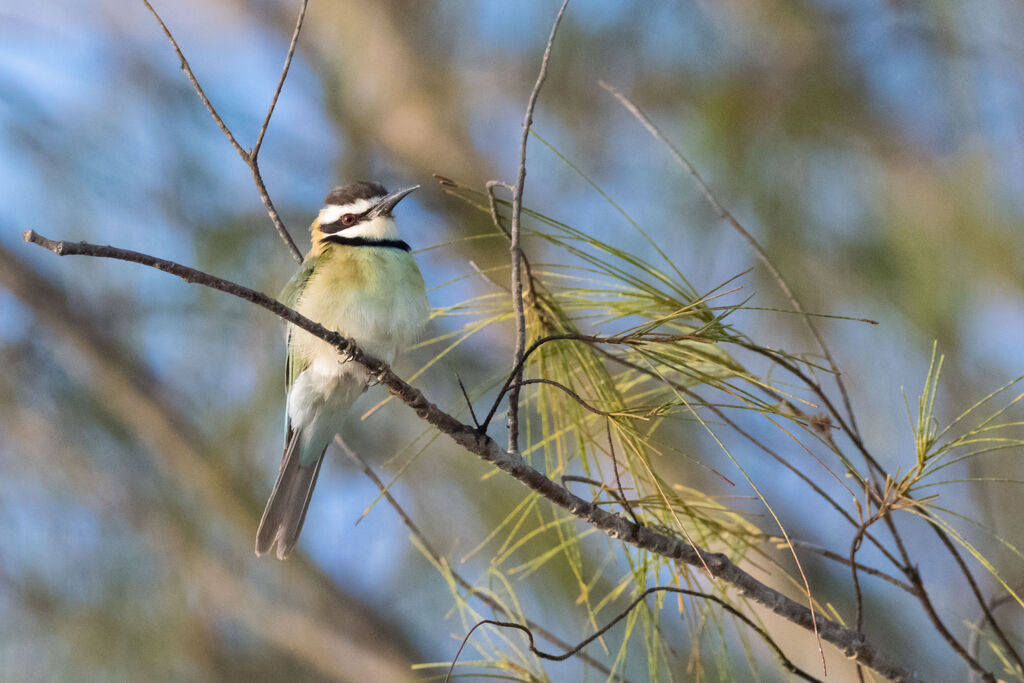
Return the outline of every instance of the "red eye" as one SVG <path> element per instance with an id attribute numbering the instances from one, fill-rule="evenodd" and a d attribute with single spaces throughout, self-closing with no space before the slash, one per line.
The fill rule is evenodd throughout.
<path id="1" fill-rule="evenodd" d="M 357 221 L 357 216 L 354 214 L 344 214 L 341 218 L 341 223 L 345 226 L 350 226 L 354 225 Z"/>

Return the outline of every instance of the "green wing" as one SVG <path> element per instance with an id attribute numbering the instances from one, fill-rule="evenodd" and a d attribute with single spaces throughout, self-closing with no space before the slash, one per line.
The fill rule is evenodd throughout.
<path id="1" fill-rule="evenodd" d="M 280 301 L 290 308 L 295 308 L 319 261 L 319 257 L 311 257 L 306 260 L 286 285 L 279 296 Z M 294 354 L 291 344 L 292 328 L 289 324 L 287 331 L 286 391 L 290 391 L 291 386 L 300 373 L 306 369 L 308 363 L 299 358 Z"/>
<path id="2" fill-rule="evenodd" d="M 295 353 L 291 344 L 292 327 L 289 323 L 286 328 L 287 351 L 286 356 L 286 393 L 284 457 L 288 454 L 288 446 L 294 436 L 289 416 L 290 410 L 287 402 L 290 398 L 291 386 L 302 371 L 308 367 L 308 362 L 302 360 Z M 311 257 L 304 262 L 300 268 L 287 283 L 279 296 L 279 300 L 287 306 L 294 309 L 298 303 L 300 298 L 310 279 L 318 262 L 318 257 Z"/>

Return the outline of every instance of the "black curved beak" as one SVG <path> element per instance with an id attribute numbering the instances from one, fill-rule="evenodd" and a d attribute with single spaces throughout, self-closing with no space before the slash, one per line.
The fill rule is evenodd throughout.
<path id="1" fill-rule="evenodd" d="M 381 200 L 367 212 L 366 217 L 368 219 L 374 218 L 380 216 L 390 216 L 395 206 L 404 198 L 422 186 L 418 185 L 397 191 L 387 196 Z"/>

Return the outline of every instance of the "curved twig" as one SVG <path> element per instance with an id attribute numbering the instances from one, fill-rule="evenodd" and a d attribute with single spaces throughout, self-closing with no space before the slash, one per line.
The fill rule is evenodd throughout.
<path id="1" fill-rule="evenodd" d="M 614 412 L 605 411 L 597 408 L 589 404 L 572 389 L 564 384 L 554 380 L 539 378 L 533 379 L 525 379 L 518 382 L 517 386 L 522 386 L 534 384 L 542 384 L 556 387 L 569 396 L 579 405 L 588 411 L 599 416 L 608 417 L 619 414 Z"/>
<path id="2" fill-rule="evenodd" d="M 860 525 L 851 543 L 849 554 L 849 564 L 854 590 L 856 619 L 855 623 L 858 630 L 863 629 L 863 598 L 858 571 L 859 567 L 856 561 L 856 555 L 862 545 L 863 538 L 868 528 L 877 518 L 873 517 Z M 858 663 L 855 668 L 859 683 L 864 683 L 863 667 Z"/>
<path id="3" fill-rule="evenodd" d="M 509 374 L 482 423 L 481 427 L 485 432 L 496 413 L 505 394 L 510 392 L 516 377 L 521 375 L 527 359 L 539 348 L 545 344 L 555 341 L 567 340 L 584 342 L 588 344 L 635 345 L 643 344 L 645 337 L 636 337 L 632 335 L 607 337 L 577 333 L 562 333 L 549 335 L 536 340 L 527 348 L 514 368 Z M 673 341 L 686 340 L 702 341 L 704 339 L 698 335 L 674 335 Z"/>
<path id="4" fill-rule="evenodd" d="M 783 668 L 802 679 L 809 681 L 820 681 L 792 663 L 777 644 L 766 631 L 737 609 L 720 598 L 708 593 L 668 586 L 659 586 L 646 589 L 621 612 L 602 627 L 573 647 L 560 654 L 547 653 L 536 648 L 533 635 L 529 628 L 517 623 L 484 619 L 476 623 L 465 636 L 451 664 L 444 680 L 447 683 L 464 647 L 475 630 L 484 625 L 489 625 L 520 630 L 527 635 L 530 651 L 537 657 L 551 661 L 563 661 L 572 656 L 603 635 L 624 618 L 649 595 L 656 592 L 669 592 L 701 598 L 715 602 L 758 634 L 775 652 Z"/>

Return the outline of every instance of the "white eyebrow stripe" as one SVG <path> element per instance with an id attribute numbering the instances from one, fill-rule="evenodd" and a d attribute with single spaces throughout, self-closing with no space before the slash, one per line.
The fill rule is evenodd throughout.
<path id="1" fill-rule="evenodd" d="M 380 201 L 380 198 L 372 199 L 360 199 L 345 205 L 340 205 L 330 204 L 323 207 L 318 214 L 318 222 L 322 225 L 328 225 L 337 221 L 346 213 L 360 214 L 373 206 Z"/>
<path id="2" fill-rule="evenodd" d="M 321 225 L 327 225 L 336 222 L 343 214 L 345 208 L 337 205 L 327 205 L 319 211 L 318 220 Z"/>

